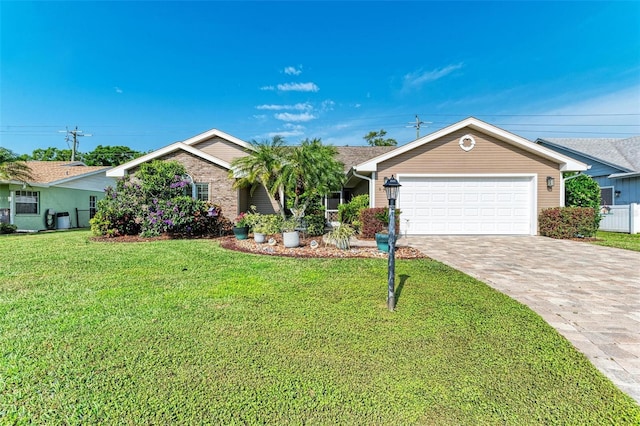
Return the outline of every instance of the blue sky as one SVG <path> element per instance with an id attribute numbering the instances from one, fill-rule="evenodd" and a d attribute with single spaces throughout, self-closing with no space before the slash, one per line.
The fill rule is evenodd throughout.
<path id="1" fill-rule="evenodd" d="M 124 145 L 139 151 L 152 150 L 215 128 L 245 140 L 261 140 L 280 133 L 292 144 L 308 137 L 336 145 L 363 145 L 365 133 L 383 128 L 402 145 L 416 138 L 416 129 L 410 126 L 417 114 L 423 122 L 421 136 L 472 115 L 532 140 L 538 137 L 624 137 L 640 134 L 640 2 L 151 2 L 0 2 L 0 145 L 17 153 L 30 153 L 37 148 L 68 148 L 62 129 L 76 127 L 94 136 L 80 139 L 80 151 L 89 152 L 99 145 Z"/>

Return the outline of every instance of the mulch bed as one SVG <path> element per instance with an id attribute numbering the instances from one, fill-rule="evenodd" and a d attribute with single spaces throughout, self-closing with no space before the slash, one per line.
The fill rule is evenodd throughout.
<path id="1" fill-rule="evenodd" d="M 322 237 L 300 237 L 300 246 L 296 248 L 285 248 L 280 237 L 276 237 L 276 244 L 271 246 L 267 243 L 259 244 L 252 239 L 238 240 L 233 236 L 224 236 L 222 237 L 200 237 L 198 238 L 217 240 L 223 248 L 247 253 L 275 256 L 306 258 L 387 258 L 389 254 L 378 251 L 376 247 L 358 246 L 353 246 L 348 250 L 340 250 L 332 244 L 326 244 L 322 241 Z M 147 238 L 136 235 L 131 236 L 109 237 L 103 236 L 90 238 L 93 241 L 115 243 L 145 242 L 187 238 L 188 237 L 165 234 L 157 237 Z M 399 259 L 415 259 L 428 257 L 421 252 L 411 247 L 400 246 L 396 248 L 395 257 Z M 313 249 L 311 242 L 315 241 L 319 244 Z"/>
<path id="2" fill-rule="evenodd" d="M 267 243 L 258 244 L 253 239 L 239 240 L 232 236 L 220 238 L 220 243 L 223 248 L 250 253 L 265 255 L 304 258 L 380 258 L 384 259 L 388 257 L 387 253 L 380 252 L 376 247 L 357 246 L 353 246 L 348 250 L 344 250 L 338 249 L 334 244 L 326 244 L 322 241 L 322 237 L 314 237 L 300 238 L 300 246 L 295 248 L 285 248 L 280 238 L 276 238 L 275 246 Z M 397 247 L 395 253 L 396 259 L 408 259 L 427 258 L 422 252 L 411 247 Z M 318 246 L 313 248 L 311 242 L 316 241 Z"/>

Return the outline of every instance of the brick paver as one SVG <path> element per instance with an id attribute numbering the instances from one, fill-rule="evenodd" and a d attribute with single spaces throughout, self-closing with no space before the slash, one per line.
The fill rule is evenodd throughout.
<path id="1" fill-rule="evenodd" d="M 583 242 L 528 236 L 410 236 L 401 238 L 398 244 L 407 244 L 419 249 L 430 257 L 476 278 L 530 307 L 566 338 L 622 390 L 640 403 L 640 252 L 598 246 Z"/>

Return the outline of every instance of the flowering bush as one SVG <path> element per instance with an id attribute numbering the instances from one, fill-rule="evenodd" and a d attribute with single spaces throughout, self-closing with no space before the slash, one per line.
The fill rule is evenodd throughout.
<path id="1" fill-rule="evenodd" d="M 176 174 L 164 179 L 147 170 L 155 182 L 163 182 L 169 186 L 168 190 L 153 188 L 138 178 L 138 174 L 134 177 L 128 175 L 118 181 L 115 188 L 107 187 L 105 199 L 99 201 L 94 218 L 90 221 L 93 233 L 97 235 L 118 236 L 139 234 L 146 237 L 157 236 L 163 233 L 190 235 L 220 234 L 229 227 L 228 222 L 223 216 L 219 206 L 183 195 L 187 184 L 185 180 L 181 178 L 182 174 Z M 162 166 L 174 173 L 176 168 Z"/>

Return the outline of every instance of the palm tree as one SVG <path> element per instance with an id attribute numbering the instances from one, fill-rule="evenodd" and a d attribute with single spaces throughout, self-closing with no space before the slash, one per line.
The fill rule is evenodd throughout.
<path id="1" fill-rule="evenodd" d="M 32 180 L 31 170 L 25 161 L 17 161 L 17 156 L 11 151 L 5 148 L 0 148 L 0 180 L 10 181 L 12 180 L 27 183 L 27 181 Z"/>
<path id="2" fill-rule="evenodd" d="M 243 188 L 250 187 L 251 196 L 259 185 L 263 186 L 272 202 L 277 204 L 280 214 L 285 218 L 285 211 L 282 197 L 279 195 L 284 192 L 284 188 L 282 180 L 282 172 L 285 162 L 285 142 L 283 138 L 279 136 L 275 136 L 270 140 L 265 140 L 261 142 L 251 141 L 253 148 L 247 156 L 234 159 L 231 164 L 231 169 L 229 172 L 229 178 L 235 178 L 234 188 Z"/>
<path id="3" fill-rule="evenodd" d="M 330 145 L 323 145 L 321 139 L 304 139 L 300 145 L 291 149 L 286 157 L 286 162 L 282 174 L 283 185 L 287 191 L 287 195 L 293 197 L 293 210 L 302 213 L 306 210 L 308 204 L 314 197 L 326 195 L 332 191 L 339 190 L 344 182 L 344 165 L 335 158 L 337 153 L 336 148 Z"/>

